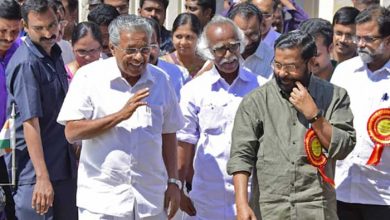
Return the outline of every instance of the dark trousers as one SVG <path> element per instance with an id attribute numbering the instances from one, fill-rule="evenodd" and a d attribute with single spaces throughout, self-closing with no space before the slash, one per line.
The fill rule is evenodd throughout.
<path id="1" fill-rule="evenodd" d="M 7 218 L 7 220 L 14 220 L 16 219 L 15 214 L 15 209 L 14 207 L 15 205 L 10 186 L 2 186 L 3 189 L 5 193 L 6 199 L 5 213 Z M 4 160 L 4 156 L 0 157 L 0 183 L 9 183 L 10 181 L 8 177 L 7 169 Z"/>
<path id="2" fill-rule="evenodd" d="M 54 198 L 53 207 L 49 208 L 48 212 L 42 216 L 38 214 L 32 209 L 31 205 L 32 199 L 32 195 L 34 188 L 35 184 L 27 185 L 19 185 L 14 195 L 15 207 L 16 215 L 19 220 L 78 220 L 78 210 L 76 206 L 76 179 L 70 179 L 66 180 L 51 182 L 54 190 Z"/>
<path id="3" fill-rule="evenodd" d="M 389 220 L 390 218 L 390 206 L 382 205 L 359 204 L 353 203 L 347 203 L 339 201 L 337 201 L 337 210 L 338 216 L 340 220 Z"/>

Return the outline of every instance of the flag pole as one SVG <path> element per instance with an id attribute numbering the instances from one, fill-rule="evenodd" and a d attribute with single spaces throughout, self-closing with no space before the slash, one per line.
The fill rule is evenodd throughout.
<path id="1" fill-rule="evenodd" d="M 15 103 L 12 103 L 11 106 L 11 115 L 10 134 L 10 146 L 12 150 L 12 168 L 11 172 L 12 180 L 11 178 L 12 186 L 14 186 L 16 185 L 16 170 L 15 155 L 16 141 L 16 137 L 15 120 L 16 116 L 15 107 Z"/>

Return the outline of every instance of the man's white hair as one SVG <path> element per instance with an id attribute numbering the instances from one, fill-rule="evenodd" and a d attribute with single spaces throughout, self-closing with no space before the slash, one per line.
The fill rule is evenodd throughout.
<path id="1" fill-rule="evenodd" d="M 241 42 L 240 43 L 240 54 L 243 53 L 247 43 L 244 32 L 238 27 L 236 25 L 231 19 L 219 15 L 215 15 L 211 21 L 205 26 L 199 40 L 198 39 L 197 48 L 197 53 L 203 58 L 207 60 L 214 60 L 214 57 L 211 51 L 208 38 L 206 33 L 209 28 L 217 26 L 221 26 L 226 24 L 230 25 L 233 29 L 236 35 L 237 41 Z"/>

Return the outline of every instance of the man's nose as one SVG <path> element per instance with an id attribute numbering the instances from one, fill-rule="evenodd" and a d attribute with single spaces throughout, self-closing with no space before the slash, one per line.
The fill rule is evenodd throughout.
<path id="1" fill-rule="evenodd" d="M 14 34 L 13 34 L 10 32 L 8 32 L 5 37 L 5 38 L 8 42 L 12 42 L 14 39 Z"/>
<path id="2" fill-rule="evenodd" d="M 156 10 L 152 10 L 150 13 L 150 14 L 152 17 L 156 17 L 157 13 Z"/>
<path id="3" fill-rule="evenodd" d="M 288 71 L 284 71 L 286 70 L 283 68 L 281 68 L 281 69 L 277 71 L 277 74 L 279 77 L 283 77 L 282 78 L 287 76 L 288 75 Z"/>
<path id="4" fill-rule="evenodd" d="M 345 42 L 347 39 L 345 34 L 342 34 L 340 40 L 341 42 Z"/>

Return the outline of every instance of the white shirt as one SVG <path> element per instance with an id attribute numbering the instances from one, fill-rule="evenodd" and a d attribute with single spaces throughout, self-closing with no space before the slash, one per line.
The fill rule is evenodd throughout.
<path id="1" fill-rule="evenodd" d="M 366 164 L 374 148 L 374 144 L 369 137 L 367 130 L 367 122 L 372 113 L 381 108 L 390 108 L 390 61 L 387 62 L 384 67 L 372 73 L 358 56 L 349 60 L 343 62 L 338 65 L 335 70 L 332 77 L 331 82 L 346 89 L 351 99 L 351 109 L 354 116 L 354 125 L 357 135 L 357 142 L 355 148 L 344 160 L 337 162 L 335 178 L 337 199 L 344 202 L 353 203 L 385 205 L 390 205 L 390 147 L 384 147 L 383 153 L 380 161 L 377 166 Z"/>
<path id="2" fill-rule="evenodd" d="M 231 139 L 231 135 L 235 114 L 243 96 L 259 86 L 260 78 L 240 67 L 238 76 L 230 86 L 219 74 L 216 68 L 214 67 L 188 83 L 182 88 L 180 106 L 184 116 L 185 126 L 178 133 L 178 140 L 196 145 L 196 151 L 194 159 L 194 175 L 192 183 L 192 190 L 189 195 L 192 200 L 197 211 L 197 219 L 235 219 L 236 213 L 234 194 L 234 189 L 232 177 L 227 174 L 226 167 L 230 155 Z"/>
<path id="3" fill-rule="evenodd" d="M 141 89 L 148 87 L 151 93 L 145 100 L 149 105 L 139 107 L 129 119 L 118 124 L 106 132 L 92 138 L 83 141 L 78 173 L 77 206 L 92 212 L 122 217 L 130 214 L 134 206 L 134 200 L 137 201 L 137 208 L 141 218 L 158 214 L 163 212 L 164 193 L 167 185 L 167 174 L 162 155 L 162 139 L 161 134 L 168 133 L 174 133 L 183 126 L 182 115 L 174 92 L 165 75 L 152 68 L 148 68 L 133 87 L 122 77 L 114 57 L 104 60 L 100 60 L 82 67 L 74 77 L 58 117 L 58 122 L 63 124 L 67 121 L 84 119 L 91 120 L 98 119 L 119 111 L 134 94 Z"/>
<path id="4" fill-rule="evenodd" d="M 273 29 L 274 28 L 270 28 L 269 32 L 267 34 L 263 40 L 262 38 L 262 42 L 266 43 L 269 47 L 273 49 L 274 47 L 274 46 L 276 40 L 281 34 Z"/>
<path id="5" fill-rule="evenodd" d="M 253 73 L 260 76 L 260 84 L 263 85 L 267 82 L 272 79 L 273 75 L 273 71 L 271 66 L 274 55 L 274 51 L 268 45 L 263 42 L 261 42 L 258 47 L 254 54 L 253 54 L 248 57 L 243 61 L 242 60 L 242 65 L 247 68 Z"/>
<path id="6" fill-rule="evenodd" d="M 170 82 L 171 82 L 177 96 L 178 100 L 180 100 L 180 90 L 186 82 L 187 83 L 191 78 L 187 69 L 183 67 L 167 62 L 161 59 L 158 59 L 157 66 L 160 68 L 169 75 Z"/>

